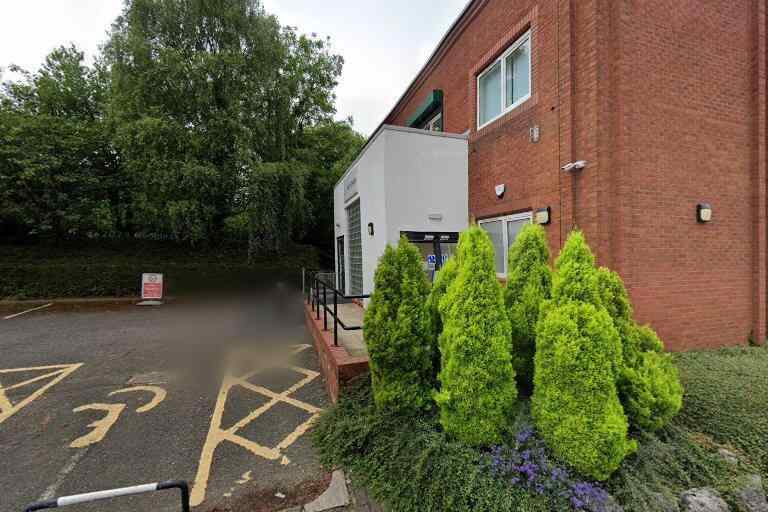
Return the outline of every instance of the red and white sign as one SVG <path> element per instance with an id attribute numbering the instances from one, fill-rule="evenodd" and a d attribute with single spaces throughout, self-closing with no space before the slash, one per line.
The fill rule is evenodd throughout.
<path id="1" fill-rule="evenodd" d="M 163 274 L 153 273 L 142 273 L 141 290 L 141 296 L 142 300 L 161 300 L 163 297 Z"/>

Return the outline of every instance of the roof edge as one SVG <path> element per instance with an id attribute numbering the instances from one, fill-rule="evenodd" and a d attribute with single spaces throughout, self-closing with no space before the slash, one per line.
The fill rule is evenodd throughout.
<path id="1" fill-rule="evenodd" d="M 415 128 L 385 124 L 381 124 L 374 134 L 369 138 L 355 159 L 347 168 L 338 180 L 334 184 L 334 189 L 345 179 L 353 167 L 355 167 L 365 154 L 373 141 L 374 141 L 385 131 L 391 131 L 409 133 L 426 136 L 466 140 L 469 138 L 468 134 L 457 134 L 431 131 Z"/>

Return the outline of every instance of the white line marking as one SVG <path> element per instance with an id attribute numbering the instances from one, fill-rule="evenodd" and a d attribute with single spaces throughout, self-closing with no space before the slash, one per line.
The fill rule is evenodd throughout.
<path id="1" fill-rule="evenodd" d="M 4 320 L 9 320 L 16 317 L 23 315 L 27 313 L 47 308 L 53 305 L 55 303 L 49 303 L 44 305 L 26 310 L 15 314 L 9 315 L 4 317 Z"/>
<path id="2" fill-rule="evenodd" d="M 75 452 L 65 466 L 58 472 L 56 479 L 44 492 L 40 497 L 38 501 L 45 501 L 54 498 L 58 490 L 65 480 L 69 473 L 71 473 L 82 458 L 89 450 L 87 449 L 82 449 Z"/>

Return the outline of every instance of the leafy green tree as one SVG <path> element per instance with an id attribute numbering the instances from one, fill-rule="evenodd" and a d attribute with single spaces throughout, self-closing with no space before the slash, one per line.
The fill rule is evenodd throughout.
<path id="1" fill-rule="evenodd" d="M 446 431 L 462 441 L 474 445 L 488 445 L 501 442 L 502 436 L 512 422 L 517 393 L 509 345 L 511 327 L 505 308 L 501 287 L 496 278 L 493 248 L 490 238 L 485 231 L 475 226 L 462 233 L 459 245 L 459 272 L 440 301 L 440 307 L 444 315 L 444 328 L 441 338 L 442 363 L 439 378 L 441 386 L 435 397 L 440 410 L 440 422 Z"/>
<path id="2" fill-rule="evenodd" d="M 108 73 L 101 67 L 88 68 L 84 63 L 83 53 L 74 47 L 59 47 L 49 54 L 40 70 L 33 74 L 13 66 L 24 77 L 18 82 L 4 84 L 0 98 L 0 230 L 10 234 L 48 236 L 59 238 L 97 233 L 111 233 L 117 228 L 121 215 L 123 181 L 119 172 L 119 161 L 103 122 L 104 101 L 108 90 Z"/>
<path id="3" fill-rule="evenodd" d="M 306 184 L 309 172 L 303 164 L 296 162 L 257 164 L 248 175 L 248 186 L 246 190 L 244 200 L 248 217 L 247 230 L 249 257 L 262 254 L 281 253 L 285 252 L 291 240 L 302 238 L 310 213 L 306 208 Z"/>
<path id="4" fill-rule="evenodd" d="M 430 395 L 434 386 L 434 379 L 432 367 L 433 351 L 430 319 L 425 303 L 429 294 L 429 284 L 422 268 L 421 255 L 417 248 L 402 237 L 396 249 L 389 245 L 380 259 L 374 278 L 374 290 L 364 318 L 364 334 L 369 355 L 374 398 L 378 408 L 413 412 L 428 409 L 432 403 Z"/>
<path id="5" fill-rule="evenodd" d="M 291 28 L 279 26 L 277 19 L 266 14 L 259 0 L 127 0 L 122 14 L 114 24 L 104 55 L 112 73 L 109 117 L 131 186 L 135 229 L 170 234 L 176 239 L 196 243 L 213 239 L 249 207 L 243 200 L 256 167 L 261 163 L 291 160 L 305 129 L 330 119 L 334 111 L 334 91 L 343 60 L 330 52 L 328 41 L 299 35 Z"/>
<path id="6" fill-rule="evenodd" d="M 623 351 L 623 363 L 618 380 L 618 387 L 622 403 L 632 426 L 638 429 L 653 431 L 659 429 L 677 414 L 682 406 L 683 391 L 677 370 L 669 354 L 664 353 L 664 346 L 656 334 L 650 327 L 637 325 L 633 318 L 632 305 L 623 282 L 618 274 L 606 268 L 600 268 L 597 273 L 597 280 L 603 303 L 607 309 L 621 338 Z"/>
<path id="7" fill-rule="evenodd" d="M 309 169 L 305 195 L 311 215 L 310 221 L 306 227 L 306 233 L 302 241 L 322 248 L 331 253 L 334 238 L 333 201 L 333 190 L 336 183 L 356 157 L 365 142 L 365 138 L 354 130 L 352 119 L 343 121 L 327 121 L 304 129 L 302 134 L 292 155 Z"/>
<path id="8" fill-rule="evenodd" d="M 536 332 L 534 391 L 532 399 L 532 412 L 539 432 L 555 453 L 582 473 L 603 481 L 615 471 L 626 456 L 636 450 L 636 442 L 627 439 L 628 426 L 616 385 L 622 365 L 622 346 L 618 333 L 608 312 L 600 300 L 594 258 L 582 234 L 577 231 L 570 235 L 556 262 L 551 300 L 544 304 Z"/>
<path id="9" fill-rule="evenodd" d="M 549 266 L 549 249 L 545 230 L 539 224 L 528 224 L 518 235 L 508 254 L 507 286 L 505 292 L 505 298 L 510 318 L 512 331 L 512 352 L 515 356 L 513 361 L 520 388 L 530 393 L 533 385 L 536 328 L 541 304 L 550 297 L 552 276 Z"/>

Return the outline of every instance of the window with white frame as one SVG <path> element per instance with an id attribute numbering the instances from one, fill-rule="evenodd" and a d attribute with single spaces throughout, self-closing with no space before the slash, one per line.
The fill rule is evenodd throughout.
<path id="1" fill-rule="evenodd" d="M 524 226 L 532 222 L 532 215 L 530 211 L 524 213 L 494 218 L 485 219 L 478 221 L 478 225 L 488 233 L 491 239 L 494 249 L 496 274 L 500 277 L 506 277 L 507 271 L 507 256 L 509 248 L 514 242 L 517 236 Z"/>
<path id="2" fill-rule="evenodd" d="M 519 105 L 531 97 L 531 35 L 530 30 L 513 43 L 505 52 L 477 76 L 477 123 L 478 129 L 488 124 Z"/>
<path id="3" fill-rule="evenodd" d="M 443 131 L 442 111 L 429 120 L 425 125 L 425 130 L 439 132 Z"/>

